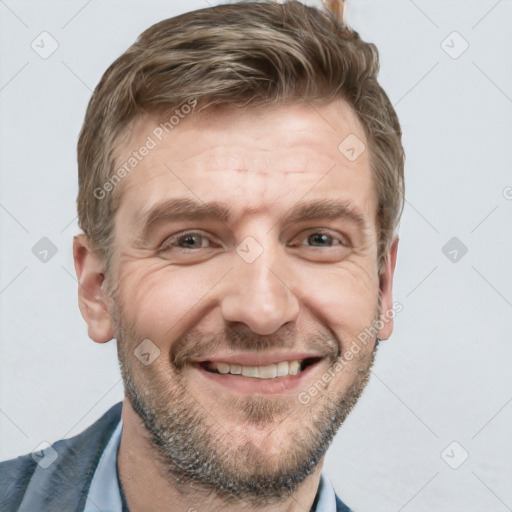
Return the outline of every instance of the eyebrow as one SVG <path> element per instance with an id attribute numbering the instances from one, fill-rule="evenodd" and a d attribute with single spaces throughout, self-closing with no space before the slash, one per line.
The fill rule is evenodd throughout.
<path id="1" fill-rule="evenodd" d="M 336 219 L 347 220 L 355 224 L 363 231 L 367 229 L 367 222 L 364 216 L 358 209 L 354 207 L 350 201 L 337 199 L 327 199 L 329 200 L 302 201 L 293 207 L 290 212 L 286 215 L 285 222 L 291 224 L 307 220 L 325 219 L 336 220 Z"/>
<path id="2" fill-rule="evenodd" d="M 137 238 L 141 241 L 146 239 L 152 227 L 157 223 L 164 221 L 169 222 L 187 220 L 214 220 L 226 223 L 235 216 L 226 205 L 216 201 L 210 202 L 204 202 L 188 198 L 174 198 L 156 204 L 143 216 L 141 236 Z M 327 219 L 334 220 L 339 219 L 351 222 L 364 232 L 368 227 L 367 222 L 363 214 L 356 209 L 350 201 L 337 199 L 329 199 L 325 200 L 300 201 L 287 213 L 282 221 L 283 224 L 292 224 L 305 221 Z"/>

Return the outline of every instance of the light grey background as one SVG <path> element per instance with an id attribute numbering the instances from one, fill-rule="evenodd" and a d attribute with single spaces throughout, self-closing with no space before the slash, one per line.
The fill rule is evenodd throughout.
<path id="1" fill-rule="evenodd" d="M 403 128 L 406 153 L 406 198 L 395 284 L 395 299 L 403 303 L 392 338 L 382 344 L 373 376 L 365 394 L 335 440 L 325 464 L 334 486 L 357 512 L 440 511 L 512 511 L 512 321 L 512 6 L 510 1 L 351 0 L 348 7 L 348 20 L 366 39 L 376 43 L 381 53 L 381 81 L 398 111 Z M 182 12 L 208 6 L 208 1 L 0 1 L 1 64 L 0 69 L 0 230 L 1 375 L 0 386 L 0 460 L 32 451 L 41 443 L 77 434 L 123 397 L 114 341 L 101 346 L 90 341 L 77 307 L 77 290 L 71 254 L 72 236 L 77 233 L 75 205 L 77 186 L 75 147 L 87 102 L 104 69 L 150 24 Z M 58 50 L 44 60 L 30 46 L 46 30 L 58 43 Z M 31 249 L 43 237 L 48 237 L 59 251 L 45 263 L 36 258 Z M 441 249 L 454 236 L 469 249 L 461 258 L 460 248 Z M 451 469 L 461 461 L 466 451 L 470 457 L 457 469 Z"/>

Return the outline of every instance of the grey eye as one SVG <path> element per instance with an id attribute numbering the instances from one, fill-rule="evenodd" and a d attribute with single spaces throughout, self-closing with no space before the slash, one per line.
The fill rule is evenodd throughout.
<path id="1" fill-rule="evenodd" d="M 309 235 L 307 239 L 308 243 L 309 244 L 313 246 L 332 246 L 333 244 L 333 237 L 329 235 L 321 233 L 315 233 L 310 235 Z"/>

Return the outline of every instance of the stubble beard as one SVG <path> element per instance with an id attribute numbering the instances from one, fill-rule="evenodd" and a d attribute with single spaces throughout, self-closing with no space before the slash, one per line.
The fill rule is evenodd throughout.
<path id="1" fill-rule="evenodd" d="M 165 362 L 166 371 L 154 371 L 155 365 L 143 366 L 132 352 L 141 340 L 125 320 L 116 301 L 113 313 L 118 350 L 118 357 L 126 395 L 132 407 L 141 419 L 151 438 L 155 456 L 166 478 L 184 495 L 198 492 L 214 495 L 228 504 L 243 503 L 256 508 L 282 503 L 289 499 L 315 470 L 331 443 L 335 435 L 360 397 L 369 379 L 377 348 L 375 341 L 372 350 L 360 356 L 358 366 L 351 369 L 355 374 L 353 382 L 344 391 L 337 391 L 327 384 L 325 389 L 306 406 L 292 399 L 283 400 L 261 394 L 244 396 L 232 402 L 233 416 L 241 426 L 245 425 L 252 429 L 259 427 L 265 436 L 280 436 L 282 453 L 272 458 L 249 439 L 244 441 L 236 438 L 227 426 L 222 425 L 222 416 L 218 419 L 208 412 L 209 404 L 201 404 L 183 384 L 181 368 L 170 360 Z M 332 360 L 328 373 L 333 374 L 336 363 L 347 366 L 339 352 Z M 380 299 L 373 318 L 379 319 Z M 286 419 L 298 411 L 300 415 L 292 421 Z M 223 340 L 217 339 L 219 346 L 226 346 Z"/>

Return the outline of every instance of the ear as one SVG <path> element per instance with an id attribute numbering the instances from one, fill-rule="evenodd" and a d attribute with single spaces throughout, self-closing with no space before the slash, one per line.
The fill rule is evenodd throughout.
<path id="1" fill-rule="evenodd" d="M 73 253 L 75 270 L 77 275 L 78 283 L 78 298 L 79 308 L 83 317 L 87 324 L 89 337 L 94 341 L 98 343 L 104 343 L 111 340 L 114 336 L 112 321 L 108 308 L 109 301 L 102 286 L 105 278 L 104 273 L 104 260 L 92 250 L 89 242 L 85 233 L 74 237 L 73 244 Z"/>
<path id="2" fill-rule="evenodd" d="M 384 270 L 380 277 L 381 303 L 381 314 L 380 318 L 382 322 L 382 326 L 379 332 L 378 337 L 383 340 L 387 339 L 391 336 L 394 326 L 394 321 L 388 312 L 393 310 L 393 296 L 392 292 L 394 271 L 396 266 L 397 252 L 399 240 L 397 235 L 388 249 Z"/>

